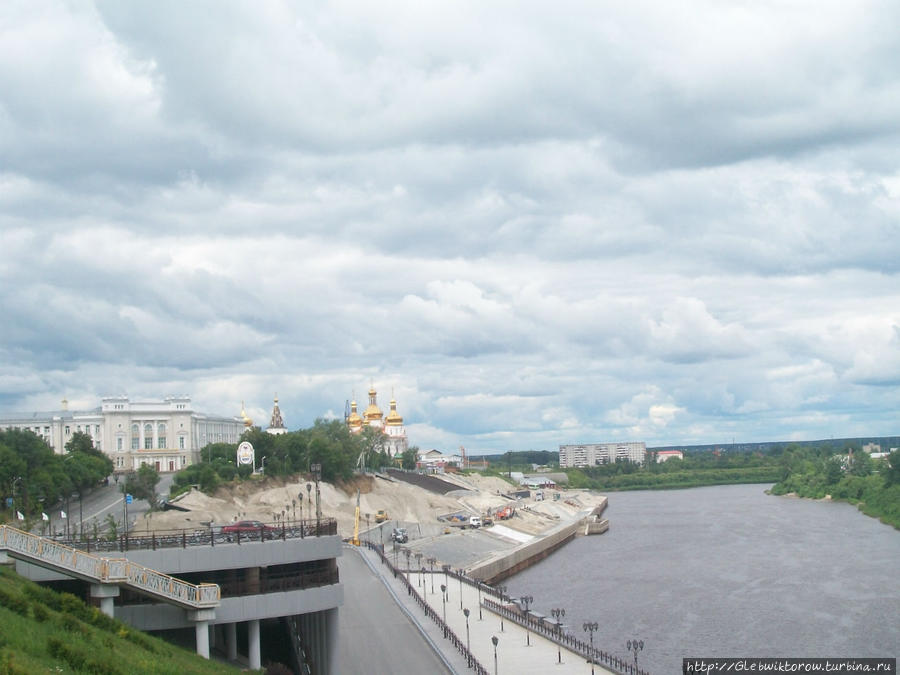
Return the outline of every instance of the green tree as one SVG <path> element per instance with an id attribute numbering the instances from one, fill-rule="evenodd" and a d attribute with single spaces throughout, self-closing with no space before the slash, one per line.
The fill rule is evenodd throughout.
<path id="1" fill-rule="evenodd" d="M 410 448 L 402 453 L 401 465 L 403 469 L 412 470 L 416 468 L 418 450 L 415 446 Z"/>
<path id="2" fill-rule="evenodd" d="M 837 484 L 843 476 L 843 468 L 842 461 L 840 456 L 833 456 L 825 462 L 825 479 L 828 484 L 831 485 Z"/>
<path id="3" fill-rule="evenodd" d="M 124 492 L 129 493 L 136 499 L 144 499 L 150 504 L 151 508 L 155 507 L 157 499 L 156 486 L 159 481 L 159 475 L 156 469 L 148 464 L 142 464 L 138 471 L 130 473 L 127 477 L 123 487 Z"/>
<path id="4" fill-rule="evenodd" d="M 900 449 L 899 449 L 892 452 L 887 459 L 888 465 L 888 469 L 885 473 L 885 486 L 900 485 Z"/>
<path id="5" fill-rule="evenodd" d="M 872 473 L 873 465 L 873 461 L 868 453 L 860 449 L 853 452 L 849 461 L 850 473 L 855 476 L 865 477 Z"/>

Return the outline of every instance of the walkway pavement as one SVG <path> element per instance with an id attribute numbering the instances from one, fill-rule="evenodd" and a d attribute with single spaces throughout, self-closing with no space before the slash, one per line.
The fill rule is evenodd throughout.
<path id="1" fill-rule="evenodd" d="M 479 618 L 478 590 L 451 577 L 446 581 L 443 572 L 435 572 L 432 576 L 427 570 L 424 576 L 413 572 L 410 578 L 416 589 L 440 616 L 444 616 L 452 631 L 464 642 L 467 638 L 467 622 L 463 610 L 469 608 L 468 627 L 468 642 L 470 650 L 486 671 L 497 675 L 558 674 L 590 675 L 592 667 L 583 656 L 558 647 L 555 643 L 531 631 L 526 635 L 526 629 L 508 620 L 501 621 L 500 616 L 484 608 Z M 400 605 L 421 629 L 425 636 L 443 655 L 445 661 L 454 672 L 464 674 L 469 670 L 465 659 L 443 635 L 436 623 L 425 615 L 424 611 L 407 592 L 402 582 L 394 577 L 388 566 L 383 564 L 376 553 L 363 547 L 346 547 L 345 556 L 354 556 L 354 551 L 365 559 L 372 570 L 379 575 Z M 440 584 L 447 584 L 447 602 L 442 602 Z M 611 672 L 595 664 L 592 671 L 597 674 Z M 498 638 L 495 669 L 493 635 Z"/>

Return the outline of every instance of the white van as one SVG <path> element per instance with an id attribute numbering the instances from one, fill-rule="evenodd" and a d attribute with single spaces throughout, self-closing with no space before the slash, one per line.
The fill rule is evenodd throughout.
<path id="1" fill-rule="evenodd" d="M 480 528 L 482 525 L 481 517 L 477 516 L 471 516 L 469 520 L 469 526 L 475 528 Z"/>

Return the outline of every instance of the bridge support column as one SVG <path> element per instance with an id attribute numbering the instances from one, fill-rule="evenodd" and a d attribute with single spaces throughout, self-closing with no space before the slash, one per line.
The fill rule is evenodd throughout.
<path id="1" fill-rule="evenodd" d="M 9 557 L 6 550 L 2 550 L 0 553 L 0 565 L 9 565 L 15 563 Z"/>
<path id="2" fill-rule="evenodd" d="M 191 610 L 187 612 L 187 617 L 189 621 L 195 622 L 196 650 L 198 655 L 209 660 L 210 655 L 209 634 L 209 622 L 216 617 L 214 609 L 204 609 L 202 610 Z"/>
<path id="3" fill-rule="evenodd" d="M 258 619 L 248 621 L 248 656 L 249 668 L 253 670 L 261 668 L 260 640 L 260 623 Z"/>
<path id="4" fill-rule="evenodd" d="M 227 657 L 229 661 L 235 661 L 237 658 L 237 642 L 236 623 L 229 623 L 225 625 Z"/>
<path id="5" fill-rule="evenodd" d="M 114 598 L 119 596 L 120 592 L 118 585 L 112 584 L 91 584 L 91 598 L 100 598 L 100 608 L 103 613 L 110 617 L 114 617 Z"/>

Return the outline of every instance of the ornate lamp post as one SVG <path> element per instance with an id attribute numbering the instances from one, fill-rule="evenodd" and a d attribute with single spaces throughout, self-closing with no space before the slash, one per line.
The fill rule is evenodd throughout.
<path id="1" fill-rule="evenodd" d="M 370 519 L 370 512 L 365 514 L 367 526 L 367 539 L 371 545 Z"/>
<path id="2" fill-rule="evenodd" d="M 421 552 L 416 552 L 414 556 L 416 558 L 418 567 L 421 567 L 421 558 L 425 555 Z M 420 575 L 419 586 L 421 588 L 424 582 L 423 575 Z M 424 567 L 421 568 L 424 569 Z"/>
<path id="3" fill-rule="evenodd" d="M 319 482 L 321 470 L 321 466 L 320 462 L 315 464 L 311 465 L 311 469 L 315 474 L 316 504 L 316 509 L 317 537 L 319 534 L 321 513 L 320 502 L 320 491 Z"/>
<path id="4" fill-rule="evenodd" d="M 531 646 L 530 645 L 529 618 L 528 617 L 529 606 L 534 600 L 533 596 L 528 595 L 524 595 L 520 597 L 520 601 L 525 607 L 525 616 L 526 636 L 527 646 Z"/>
<path id="5" fill-rule="evenodd" d="M 594 675 L 594 663 L 593 640 L 593 636 L 594 632 L 598 629 L 598 622 L 585 622 L 583 625 L 583 629 L 585 632 L 589 632 L 590 636 L 591 658 L 590 657 L 591 667 L 591 671 L 592 675 Z"/>
<path id="6" fill-rule="evenodd" d="M 483 620 L 482 612 L 481 599 L 481 594 L 482 586 L 483 582 L 480 580 L 476 580 L 476 586 L 478 594 L 479 617 L 479 621 Z"/>
<path id="7" fill-rule="evenodd" d="M 446 591 L 449 587 L 448 574 L 450 568 L 450 564 L 442 564 L 442 568 L 444 572 L 445 576 L 445 584 L 441 587 L 446 596 Z"/>
<path id="8" fill-rule="evenodd" d="M 407 580 L 408 586 L 410 582 L 410 578 L 409 571 L 410 567 L 409 560 L 412 554 L 411 550 L 408 548 L 404 548 L 403 553 L 406 558 L 407 567 L 406 571 L 407 575 Z"/>
<path id="9" fill-rule="evenodd" d="M 643 650 L 644 646 L 643 640 L 629 640 L 626 644 L 626 648 L 634 653 L 634 665 L 636 671 L 637 669 L 637 658 L 638 652 Z"/>
<path id="10" fill-rule="evenodd" d="M 498 664 L 497 651 L 497 647 L 499 640 L 497 636 L 492 636 L 491 641 L 493 645 L 494 651 L 494 664 L 495 666 L 494 671 L 494 675 L 498 675 Z"/>
<path id="11" fill-rule="evenodd" d="M 557 629 L 558 635 L 561 635 L 561 629 L 562 627 L 561 618 L 565 616 L 565 610 L 562 608 L 552 608 L 551 611 L 551 615 L 556 619 L 557 625 Z M 561 647 L 558 642 L 558 664 L 561 664 Z"/>
<path id="12" fill-rule="evenodd" d="M 466 621 L 467 648 L 467 664 L 470 668 L 471 664 L 470 641 L 469 620 L 470 611 L 467 607 L 463 611 Z"/>
<path id="13" fill-rule="evenodd" d="M 430 557 L 426 559 L 430 566 L 431 576 L 431 589 L 432 595 L 434 592 L 434 563 L 436 562 L 436 558 Z"/>
<path id="14" fill-rule="evenodd" d="M 457 575 L 459 580 L 460 586 L 460 609 L 463 610 L 463 579 L 462 581 L 463 574 L 461 570 L 457 569 Z"/>
<path id="15" fill-rule="evenodd" d="M 298 497 L 300 506 L 300 535 L 302 539 L 304 537 L 303 516 L 303 495 L 302 490 L 298 493 Z"/>
<path id="16" fill-rule="evenodd" d="M 497 585 L 496 588 L 500 594 L 501 603 L 505 604 L 507 595 L 506 597 L 507 585 Z M 500 613 L 500 618 L 501 632 L 504 632 L 503 612 Z"/>
<path id="17" fill-rule="evenodd" d="M 446 622 L 446 601 L 447 597 L 446 594 L 447 586 L 441 583 L 440 588 L 442 592 L 443 614 L 444 632 L 444 636 L 446 639 L 446 629 L 447 631 Z"/>
<path id="18" fill-rule="evenodd" d="M 292 519 L 296 525 L 296 500 L 292 498 L 291 502 L 292 510 Z"/>

